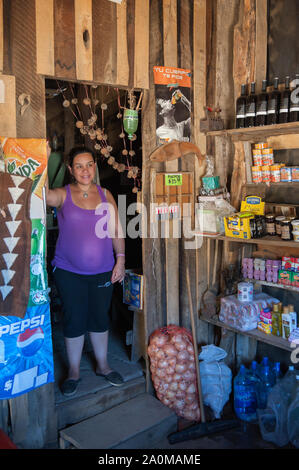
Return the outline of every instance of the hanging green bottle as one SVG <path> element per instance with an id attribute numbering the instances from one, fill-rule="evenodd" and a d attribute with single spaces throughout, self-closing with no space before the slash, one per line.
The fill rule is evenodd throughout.
<path id="1" fill-rule="evenodd" d="M 123 118 L 124 130 L 128 133 L 128 137 L 131 141 L 133 139 L 133 135 L 136 131 L 138 127 L 138 112 L 137 110 L 129 109 L 125 109 L 124 111 Z"/>

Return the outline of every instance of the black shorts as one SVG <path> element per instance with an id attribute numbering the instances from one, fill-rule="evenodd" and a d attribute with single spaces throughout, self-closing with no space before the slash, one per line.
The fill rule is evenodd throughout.
<path id="1" fill-rule="evenodd" d="M 94 275 L 83 275 L 64 270 L 56 267 L 53 271 L 54 278 L 63 306 L 63 329 L 65 337 L 72 338 L 83 335 L 87 332 L 104 332 L 108 330 L 109 324 L 109 312 L 113 290 L 113 286 L 111 283 L 111 271 Z"/>

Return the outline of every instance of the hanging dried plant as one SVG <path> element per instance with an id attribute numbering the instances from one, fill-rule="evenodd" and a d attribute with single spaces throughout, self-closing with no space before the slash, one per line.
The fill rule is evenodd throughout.
<path id="1" fill-rule="evenodd" d="M 106 103 L 102 103 L 101 105 L 101 109 L 103 110 L 107 110 L 108 107 Z"/>
<path id="2" fill-rule="evenodd" d="M 115 158 L 111 156 L 108 160 L 108 164 L 111 165 L 113 165 L 115 161 Z"/>
<path id="3" fill-rule="evenodd" d="M 80 129 L 83 128 L 84 124 L 83 121 L 77 121 L 76 123 L 76 127 Z"/>
<path id="4" fill-rule="evenodd" d="M 108 151 L 111 152 L 112 152 L 113 148 L 112 146 L 108 145 L 107 148 Z"/>
<path id="5" fill-rule="evenodd" d="M 132 191 L 133 193 L 137 193 L 138 191 L 138 189 L 135 185 L 133 189 L 132 187 Z"/>
<path id="6" fill-rule="evenodd" d="M 108 148 L 101 148 L 101 154 L 105 156 L 108 154 L 109 156 L 109 153 L 107 149 Z"/>
<path id="7" fill-rule="evenodd" d="M 127 156 L 128 154 L 128 150 L 124 149 L 122 151 L 122 155 Z"/>
<path id="8" fill-rule="evenodd" d="M 119 112 L 117 115 L 117 118 L 120 119 L 122 118 L 122 113 Z"/>
<path id="9" fill-rule="evenodd" d="M 133 174 L 132 170 L 129 170 L 127 174 L 128 179 L 129 178 L 133 178 Z"/>
<path id="10" fill-rule="evenodd" d="M 78 104 L 78 99 L 76 98 L 72 98 L 71 103 L 74 104 Z"/>
<path id="11" fill-rule="evenodd" d="M 121 132 L 121 134 L 119 134 L 120 139 L 121 138 L 125 138 L 125 133 Z"/>
<path id="12" fill-rule="evenodd" d="M 68 107 L 70 106 L 70 101 L 66 99 L 63 101 L 63 107 L 67 108 Z"/>
<path id="13" fill-rule="evenodd" d="M 134 150 L 130 150 L 129 153 L 130 156 L 134 156 L 135 155 L 135 151 Z"/>
<path id="14" fill-rule="evenodd" d="M 118 171 L 121 173 L 125 171 L 126 167 L 124 164 L 119 164 L 118 167 Z"/>
<path id="15" fill-rule="evenodd" d="M 91 102 L 90 98 L 85 98 L 84 97 L 83 102 L 86 106 L 88 106 L 92 103 Z"/>

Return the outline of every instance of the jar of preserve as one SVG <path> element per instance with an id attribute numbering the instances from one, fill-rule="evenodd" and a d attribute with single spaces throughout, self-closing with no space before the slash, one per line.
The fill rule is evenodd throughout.
<path id="1" fill-rule="evenodd" d="M 291 221 L 289 218 L 285 218 L 281 223 L 281 238 L 284 240 L 291 240 L 292 238 L 292 228 Z"/>
<path id="2" fill-rule="evenodd" d="M 285 216 L 277 216 L 275 219 L 275 230 L 277 235 L 281 236 L 281 223 L 285 218 Z"/>
<path id="3" fill-rule="evenodd" d="M 272 236 L 276 235 L 275 224 L 275 218 L 274 214 L 267 214 L 265 215 L 266 223 L 266 230 L 267 234 Z"/>

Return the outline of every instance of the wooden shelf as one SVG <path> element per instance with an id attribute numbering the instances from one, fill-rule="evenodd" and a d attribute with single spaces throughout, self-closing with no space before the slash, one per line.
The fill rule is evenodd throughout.
<path id="1" fill-rule="evenodd" d="M 221 240 L 237 243 L 256 244 L 265 244 L 275 246 L 297 248 L 299 249 L 299 243 L 292 240 L 288 241 L 283 240 L 277 236 L 270 236 L 268 235 L 261 238 L 244 239 L 232 237 L 228 237 L 224 235 L 204 234 L 197 231 L 192 231 L 191 233 L 196 236 L 201 236 Z"/>
<path id="2" fill-rule="evenodd" d="M 287 286 L 282 284 L 278 284 L 266 281 L 262 281 L 253 279 L 245 279 L 246 282 L 252 282 L 252 283 L 264 286 L 278 288 L 285 290 L 291 291 L 299 293 L 299 288 L 294 286 Z"/>
<path id="3" fill-rule="evenodd" d="M 287 134 L 299 134 L 299 122 L 294 122 L 290 123 L 280 124 L 253 127 L 249 128 L 231 129 L 226 129 L 217 131 L 213 131 L 207 132 L 206 136 L 229 136 L 236 140 L 251 140 L 251 138 L 254 140 L 264 139 L 271 136 Z"/>
<path id="4" fill-rule="evenodd" d="M 266 343 L 275 347 L 289 351 L 293 350 L 289 341 L 283 338 L 277 337 L 271 334 L 267 334 L 257 329 L 246 331 L 242 331 L 235 328 L 223 322 L 218 319 L 218 315 L 216 315 L 211 318 L 205 317 L 204 315 L 200 315 L 199 319 L 234 332 L 240 334 L 248 336 L 253 338 L 261 342 Z"/>

